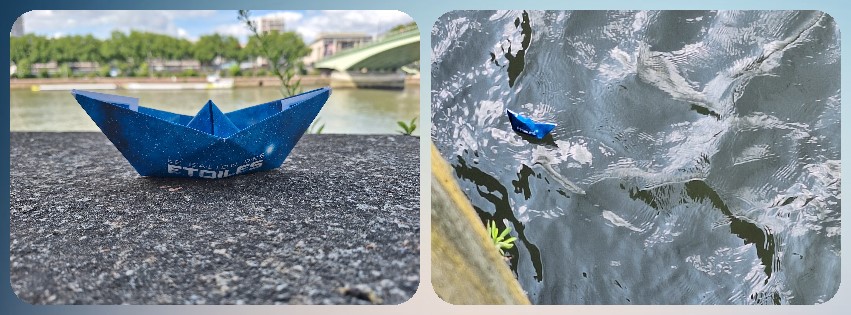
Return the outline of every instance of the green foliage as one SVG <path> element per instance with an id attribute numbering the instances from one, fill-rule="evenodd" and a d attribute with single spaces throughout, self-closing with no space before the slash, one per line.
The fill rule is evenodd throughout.
<path id="1" fill-rule="evenodd" d="M 18 64 L 25 60 L 29 64 L 55 62 L 59 64 L 75 62 L 94 62 L 117 65 L 123 74 L 139 74 L 142 64 L 156 59 L 165 60 L 179 60 L 196 58 L 204 64 L 209 64 L 218 56 L 228 59 L 243 60 L 243 55 L 238 40 L 234 37 L 215 34 L 204 36 L 195 44 L 186 39 L 177 38 L 166 35 L 137 31 L 124 32 L 113 31 L 108 39 L 101 40 L 89 35 L 79 35 L 54 38 L 30 34 L 18 37 L 10 37 L 10 60 Z M 98 71 L 99 75 L 104 76 L 109 72 Z M 201 51 L 207 54 L 201 55 Z"/>
<path id="2" fill-rule="evenodd" d="M 416 121 L 419 117 L 414 117 L 408 124 L 404 121 L 397 121 L 397 123 L 400 127 L 401 129 L 399 132 L 404 135 L 411 135 L 416 129 L 417 128 Z"/>
<path id="3" fill-rule="evenodd" d="M 69 36 L 56 38 L 49 41 L 51 52 L 54 61 L 62 63 L 81 61 L 100 61 L 101 59 L 99 52 L 101 41 L 95 38 L 91 35 L 81 36 Z"/>
<path id="4" fill-rule="evenodd" d="M 490 235 L 494 245 L 498 250 L 501 255 L 504 255 L 504 250 L 510 249 L 514 247 L 514 242 L 518 238 L 512 237 L 505 239 L 505 237 L 510 233 L 511 229 L 510 227 L 506 227 L 506 229 L 500 233 L 497 226 L 496 227 L 496 222 L 489 220 L 487 226 L 488 234 Z"/>
<path id="5" fill-rule="evenodd" d="M 180 76 L 183 77 L 194 77 L 199 76 L 199 73 L 195 70 L 191 69 L 187 69 L 180 73 Z"/>
<path id="6" fill-rule="evenodd" d="M 131 76 L 133 73 L 134 69 L 133 69 L 131 64 L 126 62 L 122 62 L 118 64 L 119 75 Z"/>
<path id="7" fill-rule="evenodd" d="M 69 77 L 72 75 L 72 71 L 71 66 L 66 63 L 62 63 L 64 64 L 61 64 L 58 70 L 58 75 L 65 78 Z"/>
<path id="8" fill-rule="evenodd" d="M 26 59 L 22 59 L 15 63 L 17 67 L 15 75 L 18 78 L 27 78 L 32 76 L 31 73 L 32 69 L 31 68 L 32 66 L 30 62 Z"/>
<path id="9" fill-rule="evenodd" d="M 232 77 L 240 76 L 241 74 L 240 64 L 234 64 L 230 66 L 228 70 L 228 75 Z"/>
<path id="10" fill-rule="evenodd" d="M 149 75 L 149 66 L 147 62 L 142 62 L 137 68 L 134 72 L 134 75 L 138 77 L 148 77 Z"/>
<path id="11" fill-rule="evenodd" d="M 100 65 L 100 66 L 97 72 L 97 76 L 102 77 L 108 77 L 110 76 L 111 66 L 107 64 L 103 65 Z"/>
<path id="12" fill-rule="evenodd" d="M 397 25 L 390 29 L 387 33 L 397 33 L 406 31 L 417 28 L 417 26 L 416 22 L 411 22 L 409 23 Z"/>
<path id="13" fill-rule="evenodd" d="M 218 57 L 239 62 L 255 57 L 261 57 L 270 62 L 270 72 L 281 80 L 285 96 L 296 94 L 301 91 L 300 82 L 294 78 L 301 68 L 300 59 L 308 54 L 310 50 L 299 35 L 293 32 L 283 32 L 259 33 L 251 20 L 248 11 L 240 11 L 240 21 L 245 22 L 254 35 L 250 37 L 248 44 L 243 48 L 236 37 L 217 34 L 201 36 L 197 42 L 193 43 L 186 39 L 177 38 L 166 35 L 139 31 L 122 32 L 114 30 L 108 38 L 102 40 L 90 35 L 78 35 L 53 38 L 32 34 L 16 37 L 10 37 L 10 60 L 18 66 L 17 78 L 31 76 L 25 69 L 32 69 L 32 64 L 54 62 L 61 64 L 76 62 L 97 62 L 102 66 L 96 74 L 106 77 L 113 66 L 121 70 L 121 75 L 153 76 L 150 68 L 142 70 L 144 64 L 150 65 L 154 60 L 175 60 L 196 59 L 208 68 Z M 37 75 L 41 77 L 48 77 L 47 72 L 40 71 Z M 196 76 L 198 72 L 181 74 Z M 267 75 L 265 70 L 257 75 Z M 64 75 L 70 75 L 70 73 L 59 72 Z"/>
<path id="14" fill-rule="evenodd" d="M 31 63 L 39 63 L 48 62 L 55 59 L 52 55 L 54 51 L 50 46 L 48 39 L 46 37 L 30 34 L 19 37 L 10 37 L 10 59 L 17 64 L 18 63 L 23 60 L 27 60 Z"/>
<path id="15" fill-rule="evenodd" d="M 311 124 L 308 128 L 307 133 L 316 134 L 322 134 L 323 130 L 324 130 L 325 124 L 324 123 L 320 124 L 321 118 L 317 117 Z"/>
<path id="16" fill-rule="evenodd" d="M 241 52 L 241 47 L 237 39 L 231 36 L 223 36 L 219 34 L 201 36 L 197 42 L 192 47 L 192 56 L 204 65 L 211 65 L 216 58 L 217 57 L 234 60 L 240 60 L 244 56 Z"/>
<path id="17" fill-rule="evenodd" d="M 273 74 L 281 81 L 282 87 L 281 92 L 285 97 L 301 93 L 300 79 L 295 79 L 296 71 L 298 67 L 298 61 L 303 57 L 309 54 L 310 50 L 297 33 L 293 32 L 279 32 L 275 31 L 267 33 L 262 33 L 258 31 L 256 24 L 251 18 L 249 10 L 239 10 L 238 20 L 244 23 L 253 34 L 250 38 L 244 50 L 244 55 L 250 57 L 261 57 L 266 59 L 269 63 Z"/>

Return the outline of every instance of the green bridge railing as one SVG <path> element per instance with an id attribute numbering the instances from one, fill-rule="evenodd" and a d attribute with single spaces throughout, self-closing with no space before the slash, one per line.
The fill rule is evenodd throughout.
<path id="1" fill-rule="evenodd" d="M 339 58 L 342 58 L 367 49 L 385 44 L 393 41 L 402 39 L 407 38 L 413 36 L 419 36 L 419 32 L 418 28 L 414 27 L 410 30 L 404 31 L 388 35 L 370 43 L 354 48 L 348 49 L 329 57 L 321 59 L 316 62 L 317 65 L 327 61 Z"/>

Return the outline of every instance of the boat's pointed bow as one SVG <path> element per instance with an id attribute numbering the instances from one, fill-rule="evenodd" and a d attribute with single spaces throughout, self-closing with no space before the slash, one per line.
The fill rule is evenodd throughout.
<path id="1" fill-rule="evenodd" d="M 137 98 L 108 94 L 99 93 L 75 89 L 70 92 L 82 106 L 84 102 L 89 103 L 92 101 L 100 102 L 105 104 L 118 105 L 134 111 L 138 111 L 139 103 L 139 99 Z"/>

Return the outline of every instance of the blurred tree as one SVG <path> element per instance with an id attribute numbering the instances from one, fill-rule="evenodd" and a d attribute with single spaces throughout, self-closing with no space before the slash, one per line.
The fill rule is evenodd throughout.
<path id="1" fill-rule="evenodd" d="M 228 70 L 228 75 L 232 77 L 240 76 L 241 74 L 241 69 L 239 64 L 237 63 L 232 65 L 231 65 Z"/>
<path id="2" fill-rule="evenodd" d="M 245 48 L 245 53 L 250 57 L 262 57 L 266 59 L 271 63 L 272 60 L 277 60 L 279 65 L 288 68 L 288 67 L 295 68 L 299 60 L 310 53 L 310 48 L 306 45 L 298 34 L 293 32 L 282 32 L 273 31 L 261 35 L 262 39 L 257 36 L 251 36 Z"/>
<path id="3" fill-rule="evenodd" d="M 32 76 L 31 73 L 32 69 L 31 68 L 31 63 L 26 59 L 21 59 L 16 62 L 16 64 L 17 68 L 15 74 L 16 78 L 27 78 Z"/>
<path id="4" fill-rule="evenodd" d="M 32 34 L 16 37 L 10 37 L 10 60 L 23 70 L 27 68 L 32 69 L 32 64 L 55 62 L 59 65 L 76 62 L 97 62 L 100 66 L 98 76 L 107 76 L 110 70 L 115 67 L 121 70 L 121 74 L 131 76 L 140 72 L 150 76 L 151 67 L 142 72 L 144 62 L 150 66 L 154 60 L 177 60 L 196 59 L 208 67 L 218 56 L 228 60 L 243 61 L 252 56 L 260 56 L 260 53 L 249 54 L 240 44 L 237 38 L 216 34 L 203 36 L 195 43 L 183 38 L 177 38 L 166 35 L 139 31 L 131 31 L 127 33 L 119 31 L 113 31 L 108 38 L 102 40 L 90 35 L 77 35 L 53 38 Z M 301 54 L 298 50 L 307 48 L 296 34 L 269 36 L 270 42 L 274 45 L 294 45 L 295 51 L 290 47 L 271 49 L 285 65 L 293 63 L 293 56 Z M 37 75 L 44 77 L 49 76 L 46 71 L 38 71 Z"/>
<path id="5" fill-rule="evenodd" d="M 26 59 L 30 62 L 35 63 L 39 63 L 50 62 L 52 50 L 50 47 L 50 43 L 46 37 L 30 34 L 25 35 L 20 37 L 10 37 L 10 59 L 16 63 L 20 60 Z"/>
<path id="6" fill-rule="evenodd" d="M 211 66 L 217 57 L 234 60 L 240 60 L 242 54 L 240 53 L 241 47 L 237 39 L 231 36 L 223 36 L 219 34 L 201 36 L 197 42 L 192 46 L 192 56 L 205 66 Z"/>
<path id="7" fill-rule="evenodd" d="M 126 58 L 121 54 L 120 46 L 118 46 L 126 41 L 126 34 L 118 31 L 113 31 L 110 37 L 103 42 L 100 47 L 99 52 L 103 60 L 113 61 L 120 62 Z"/>
<path id="8" fill-rule="evenodd" d="M 140 77 L 146 77 L 150 75 L 149 70 L 149 64 L 146 62 L 142 62 L 134 72 L 134 75 Z"/>
<path id="9" fill-rule="evenodd" d="M 250 11 L 246 10 L 238 10 L 238 18 L 253 33 L 244 49 L 246 55 L 252 57 L 261 57 L 267 60 L 274 75 L 279 78 L 282 85 L 282 93 L 285 97 L 301 93 L 300 80 L 294 78 L 299 65 L 299 60 L 310 53 L 310 48 L 305 44 L 300 36 L 294 32 L 280 32 L 276 31 L 268 32 L 259 32 L 254 20 L 251 19 Z"/>
<path id="10" fill-rule="evenodd" d="M 415 28 L 417 27 L 416 22 L 411 22 L 409 23 L 397 25 L 391 28 L 387 33 L 394 33 L 404 31 Z"/>
<path id="11" fill-rule="evenodd" d="M 67 78 L 72 76 L 72 70 L 71 66 L 67 63 L 62 63 L 58 71 L 58 75 L 61 77 Z"/>
<path id="12" fill-rule="evenodd" d="M 102 77 L 109 77 L 110 75 L 111 70 L 111 66 L 108 64 L 101 64 L 97 72 L 97 76 Z"/>

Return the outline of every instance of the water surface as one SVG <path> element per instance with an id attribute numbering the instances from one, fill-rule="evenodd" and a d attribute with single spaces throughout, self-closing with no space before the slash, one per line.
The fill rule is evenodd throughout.
<path id="1" fill-rule="evenodd" d="M 509 263 L 534 304 L 813 304 L 828 301 L 838 289 L 840 270 L 840 71 L 839 31 L 832 17 L 818 11 L 737 11 L 715 12 L 669 11 L 455 11 L 441 17 L 432 32 L 432 136 L 442 155 L 453 165 L 461 186 L 483 219 L 511 227 L 519 238 Z M 513 132 L 505 114 L 506 108 L 558 126 L 548 138 L 538 142 Z"/>
<path id="2" fill-rule="evenodd" d="M 324 133 L 375 134 L 395 134 L 400 129 L 396 121 L 403 120 L 408 122 L 419 115 L 419 93 L 417 88 L 408 88 L 403 90 L 348 89 L 335 89 L 319 115 L 319 125 L 325 124 Z M 26 90 L 10 90 L 10 131 L 99 131 L 68 91 L 46 91 L 34 92 Z M 208 100 L 212 100 L 222 111 L 227 112 L 262 103 L 282 98 L 279 90 L 273 86 L 265 88 L 240 88 L 216 90 L 167 90 L 159 91 L 145 90 L 131 91 L 127 90 L 101 91 L 107 93 L 136 97 L 140 99 L 140 105 L 187 115 L 194 115 Z M 304 87 L 305 92 L 318 87 Z M 418 128 L 413 134 L 420 133 Z"/>

